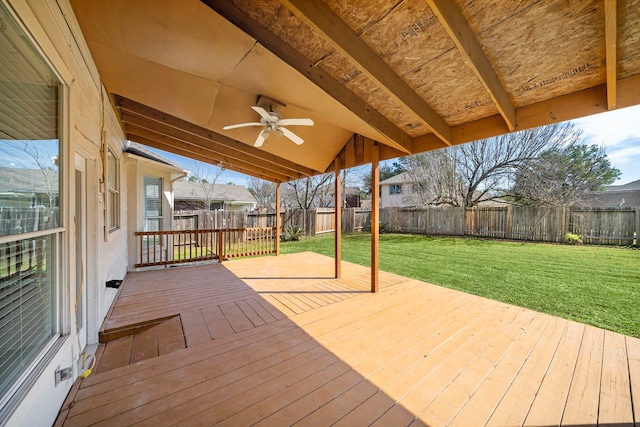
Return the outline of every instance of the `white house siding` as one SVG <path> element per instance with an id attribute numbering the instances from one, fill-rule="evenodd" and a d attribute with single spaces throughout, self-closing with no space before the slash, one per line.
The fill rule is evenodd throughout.
<path id="1" fill-rule="evenodd" d="M 409 186 L 409 184 L 403 184 L 402 187 L 403 194 L 390 194 L 390 184 L 379 185 L 381 190 L 380 201 L 380 208 L 390 207 L 394 207 L 403 206 L 406 204 L 404 200 L 404 194 L 405 188 Z"/>
<path id="2" fill-rule="evenodd" d="M 132 267 L 138 262 L 136 258 L 138 253 L 137 240 L 133 234 L 137 231 L 143 231 L 144 225 L 144 204 L 143 181 L 144 176 L 162 177 L 162 230 L 173 230 L 173 181 L 185 176 L 182 170 L 155 162 L 145 158 L 129 154 L 125 154 L 129 188 L 126 204 L 129 228 L 128 251 L 129 256 L 128 263 L 129 272 L 136 270 Z"/>
<path id="3" fill-rule="evenodd" d="M 91 58 L 72 9 L 67 0 L 0 0 L 28 34 L 63 82 L 63 109 L 60 114 L 65 118 L 61 134 L 61 173 L 64 185 L 63 192 L 62 221 L 65 228 L 60 256 L 61 283 L 63 299 L 60 304 L 62 337 L 57 342 L 54 348 L 32 371 L 29 379 L 12 400 L 0 409 L 0 424 L 20 426 L 43 426 L 52 424 L 74 380 L 66 380 L 55 386 L 54 373 L 57 367 L 74 367 L 75 378 L 80 372 L 77 366 L 79 351 L 76 341 L 74 305 L 75 301 L 75 236 L 73 214 L 75 208 L 74 155 L 79 152 L 86 160 L 86 187 L 87 262 L 84 268 L 86 278 L 88 343 L 96 343 L 98 330 L 115 295 L 115 291 L 104 286 L 109 279 L 122 279 L 127 271 L 127 216 L 125 208 L 127 204 L 127 177 L 122 150 L 125 139 L 109 100 L 104 97 L 98 72 Z M 112 233 L 104 233 L 105 219 L 104 211 L 106 195 L 101 185 L 102 171 L 100 146 L 106 141 L 120 159 L 120 190 L 121 204 L 120 229 Z"/>

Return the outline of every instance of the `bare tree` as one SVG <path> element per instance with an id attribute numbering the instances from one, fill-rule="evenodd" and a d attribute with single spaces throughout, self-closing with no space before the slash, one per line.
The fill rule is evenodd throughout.
<path id="1" fill-rule="evenodd" d="M 191 176 L 186 181 L 198 183 L 201 190 L 203 207 L 208 210 L 210 210 L 214 201 L 217 199 L 216 185 L 217 181 L 221 178 L 224 172 L 224 169 L 215 166 L 202 164 L 197 164 Z"/>
<path id="2" fill-rule="evenodd" d="M 492 200 L 508 195 L 516 172 L 521 168 L 546 151 L 573 145 L 581 139 L 582 131 L 576 128 L 570 123 L 561 123 L 523 131 L 453 147 L 403 158 L 403 162 L 407 165 L 408 173 L 413 185 L 411 198 L 415 205 L 434 205 L 446 204 L 456 206 L 472 207 L 482 202 Z"/>
<path id="3" fill-rule="evenodd" d="M 46 194 L 48 201 L 48 207 L 56 207 L 59 194 L 59 183 L 58 160 L 57 155 L 53 156 L 45 149 L 43 145 L 30 140 L 24 140 L 20 148 L 9 145 L 0 146 L 0 150 L 8 159 L 17 156 L 21 158 L 22 162 L 27 169 L 32 170 L 34 169 L 38 171 L 41 179 L 31 182 L 29 181 L 37 179 L 29 174 L 22 174 L 22 179 L 35 190 Z M 19 155 L 15 152 L 19 149 Z"/>
<path id="4" fill-rule="evenodd" d="M 248 189 L 255 198 L 257 202 L 256 208 L 261 209 L 270 209 L 275 203 L 275 198 L 276 184 L 272 182 L 267 181 L 257 178 L 250 178 L 248 181 Z"/>
<path id="5" fill-rule="evenodd" d="M 333 182 L 333 173 L 324 174 L 291 181 L 286 183 L 283 193 L 283 200 L 286 206 L 293 206 L 305 209 L 316 207 L 325 207 L 329 197 L 329 193 L 333 194 L 333 190 L 329 188 Z"/>

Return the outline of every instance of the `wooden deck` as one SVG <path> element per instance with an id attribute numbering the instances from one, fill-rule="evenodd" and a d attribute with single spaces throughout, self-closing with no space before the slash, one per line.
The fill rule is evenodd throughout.
<path id="1" fill-rule="evenodd" d="M 381 293 L 370 294 L 368 269 L 344 262 L 342 279 L 332 279 L 333 259 L 307 253 L 230 261 L 226 263 L 167 269 L 129 274 L 102 330 L 105 339 L 96 373 L 77 383 L 62 409 L 58 424 L 68 426 L 105 425 L 300 425 L 395 425 L 439 425 L 632 426 L 640 419 L 640 340 L 383 272 L 380 273 Z"/>

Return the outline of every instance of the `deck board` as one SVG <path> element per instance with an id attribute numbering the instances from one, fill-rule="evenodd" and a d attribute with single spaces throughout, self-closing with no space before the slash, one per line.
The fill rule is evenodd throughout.
<path id="1" fill-rule="evenodd" d="M 82 381 L 62 412 L 58 423 L 66 426 L 97 425 L 167 425 L 360 425 L 593 425 L 599 424 L 633 425 L 640 387 L 640 340 L 383 272 L 379 294 L 369 293 L 368 271 L 363 267 L 343 262 L 342 279 L 332 279 L 333 259 L 308 253 L 137 273 L 128 277 L 103 329 L 121 328 L 163 317 L 166 321 L 128 338 L 131 361 L 124 363 L 126 349 L 119 339 L 104 345 L 98 371 Z M 149 349 L 156 345 L 157 357 Z"/>

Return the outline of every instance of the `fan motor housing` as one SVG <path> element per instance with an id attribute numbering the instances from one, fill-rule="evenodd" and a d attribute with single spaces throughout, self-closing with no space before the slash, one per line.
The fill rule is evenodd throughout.
<path id="1" fill-rule="evenodd" d="M 263 95 L 260 95 L 257 100 L 256 105 L 263 108 L 268 112 L 274 112 L 281 116 L 282 110 L 287 106 L 282 103 L 271 98 L 267 97 Z"/>

